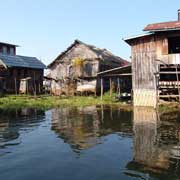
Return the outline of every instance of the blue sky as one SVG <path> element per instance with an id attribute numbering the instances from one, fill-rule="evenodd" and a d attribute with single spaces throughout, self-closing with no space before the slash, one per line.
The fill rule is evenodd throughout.
<path id="1" fill-rule="evenodd" d="M 130 47 L 121 39 L 133 35 L 141 34 L 144 26 L 150 23 L 166 21 L 177 20 L 177 11 L 180 6 L 180 0 L 99 0 L 88 0 L 90 1 L 82 0 L 7 0 L 5 1 L 1 1 L 0 10 L 0 17 L 1 21 L 0 32 L 0 41 L 5 42 L 14 43 L 22 46 L 17 49 L 17 53 L 24 55 L 35 56 L 41 59 L 46 64 L 50 63 L 56 56 L 64 50 L 76 39 L 89 43 L 101 48 L 105 48 L 109 50 L 113 53 L 124 58 L 129 59 L 130 55 Z"/>

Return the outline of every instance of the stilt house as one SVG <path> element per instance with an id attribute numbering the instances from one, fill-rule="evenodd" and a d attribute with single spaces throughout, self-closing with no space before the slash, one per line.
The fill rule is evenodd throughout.
<path id="1" fill-rule="evenodd" d="M 114 55 L 105 49 L 100 49 L 94 46 L 86 44 L 78 40 L 75 40 L 74 43 L 58 56 L 48 67 L 50 71 L 49 75 L 52 80 L 51 88 L 53 94 L 58 95 L 64 93 L 68 95 L 72 95 L 79 92 L 92 92 L 96 93 L 100 88 L 100 81 L 97 77 L 97 73 L 106 70 L 118 67 L 127 65 L 129 63 L 121 58 Z M 105 85 L 103 86 L 107 88 L 107 82 L 104 81 Z"/>
<path id="2" fill-rule="evenodd" d="M 146 33 L 142 35 L 131 37 L 124 40 L 131 46 L 132 50 L 132 71 L 133 93 L 134 106 L 151 106 L 156 107 L 158 102 L 160 98 L 168 99 L 173 98 L 175 99 L 180 97 L 180 80 L 179 82 L 180 74 L 180 13 L 180 9 L 178 12 L 178 20 L 176 21 L 160 23 L 152 24 L 147 25 L 144 29 Z"/>
<path id="3" fill-rule="evenodd" d="M 25 92 L 32 93 L 41 93 L 43 85 L 43 72 L 46 67 L 41 61 L 34 57 L 21 56 L 17 55 L 16 54 L 16 45 L 4 43 L 1 42 L 0 45 L 0 92 L 3 93 L 3 92 L 10 93 L 27 93 Z"/>

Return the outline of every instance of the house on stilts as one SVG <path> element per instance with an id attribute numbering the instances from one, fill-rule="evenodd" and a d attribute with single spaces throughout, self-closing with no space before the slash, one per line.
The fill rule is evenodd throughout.
<path id="1" fill-rule="evenodd" d="M 73 44 L 71 45 L 63 52 L 51 63 L 48 65 L 49 73 L 48 75 L 51 79 L 51 90 L 52 94 L 59 95 L 64 94 L 69 95 L 73 95 L 77 93 L 90 92 L 96 93 L 100 92 L 100 88 L 101 82 L 97 75 L 99 72 L 107 70 L 114 68 L 121 67 L 129 64 L 129 62 L 119 57 L 114 55 L 106 49 L 101 49 L 96 47 L 92 45 L 89 45 L 78 40 L 75 40 Z M 109 86 L 109 82 L 104 81 L 104 90 L 108 90 Z"/>
<path id="2" fill-rule="evenodd" d="M 152 24 L 147 25 L 144 29 L 146 33 L 142 35 L 132 37 L 124 39 L 131 47 L 132 51 L 131 57 L 132 59 L 132 68 L 133 98 L 133 102 L 135 106 L 149 106 L 156 107 L 158 103 L 159 99 L 168 99 L 166 100 L 175 99 L 180 99 L 180 10 L 178 10 L 178 20 L 176 21 L 167 22 Z"/>
<path id="3" fill-rule="evenodd" d="M 41 93 L 43 89 L 43 78 L 44 70 L 46 67 L 42 62 L 35 57 L 31 57 L 16 55 L 16 49 L 17 45 L 15 45 L 7 43 L 0 42 L 0 93 L 17 93 L 15 94 L 22 93 Z"/>

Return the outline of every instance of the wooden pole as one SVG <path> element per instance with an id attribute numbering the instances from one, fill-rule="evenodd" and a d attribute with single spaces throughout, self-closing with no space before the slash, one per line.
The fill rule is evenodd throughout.
<path id="1" fill-rule="evenodd" d="M 119 97 L 121 92 L 120 87 L 120 78 L 118 78 L 118 95 Z"/>
<path id="2" fill-rule="evenodd" d="M 176 71 L 177 83 L 178 90 L 179 100 L 180 102 L 180 95 L 179 82 L 178 69 L 178 65 L 176 65 Z"/>
<path id="3" fill-rule="evenodd" d="M 35 75 L 35 71 L 34 73 L 34 94 L 36 97 L 36 88 Z"/>
<path id="4" fill-rule="evenodd" d="M 101 76 L 101 100 L 103 100 L 103 80 Z"/>
<path id="5" fill-rule="evenodd" d="M 112 79 L 110 77 L 110 97 L 112 97 Z"/>
<path id="6" fill-rule="evenodd" d="M 27 79 L 26 84 L 27 82 L 26 87 L 26 94 L 28 94 L 28 92 L 29 86 L 28 88 L 29 84 Z"/>
<path id="7" fill-rule="evenodd" d="M 15 92 L 17 96 L 17 87 L 16 76 L 14 80 L 15 80 Z"/>

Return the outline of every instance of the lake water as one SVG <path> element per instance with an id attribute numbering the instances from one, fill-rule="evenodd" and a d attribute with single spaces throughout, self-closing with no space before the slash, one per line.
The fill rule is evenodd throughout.
<path id="1" fill-rule="evenodd" d="M 45 112 L 33 109 L 25 109 L 14 111 L 0 111 L 0 180 L 94 180 L 157 180 L 176 180 L 180 179 L 180 116 L 178 113 L 164 114 L 160 114 L 151 109 L 137 108 L 132 111 L 127 111 L 116 107 L 102 106 L 92 106 L 84 108 L 69 108 L 53 109 Z"/>

